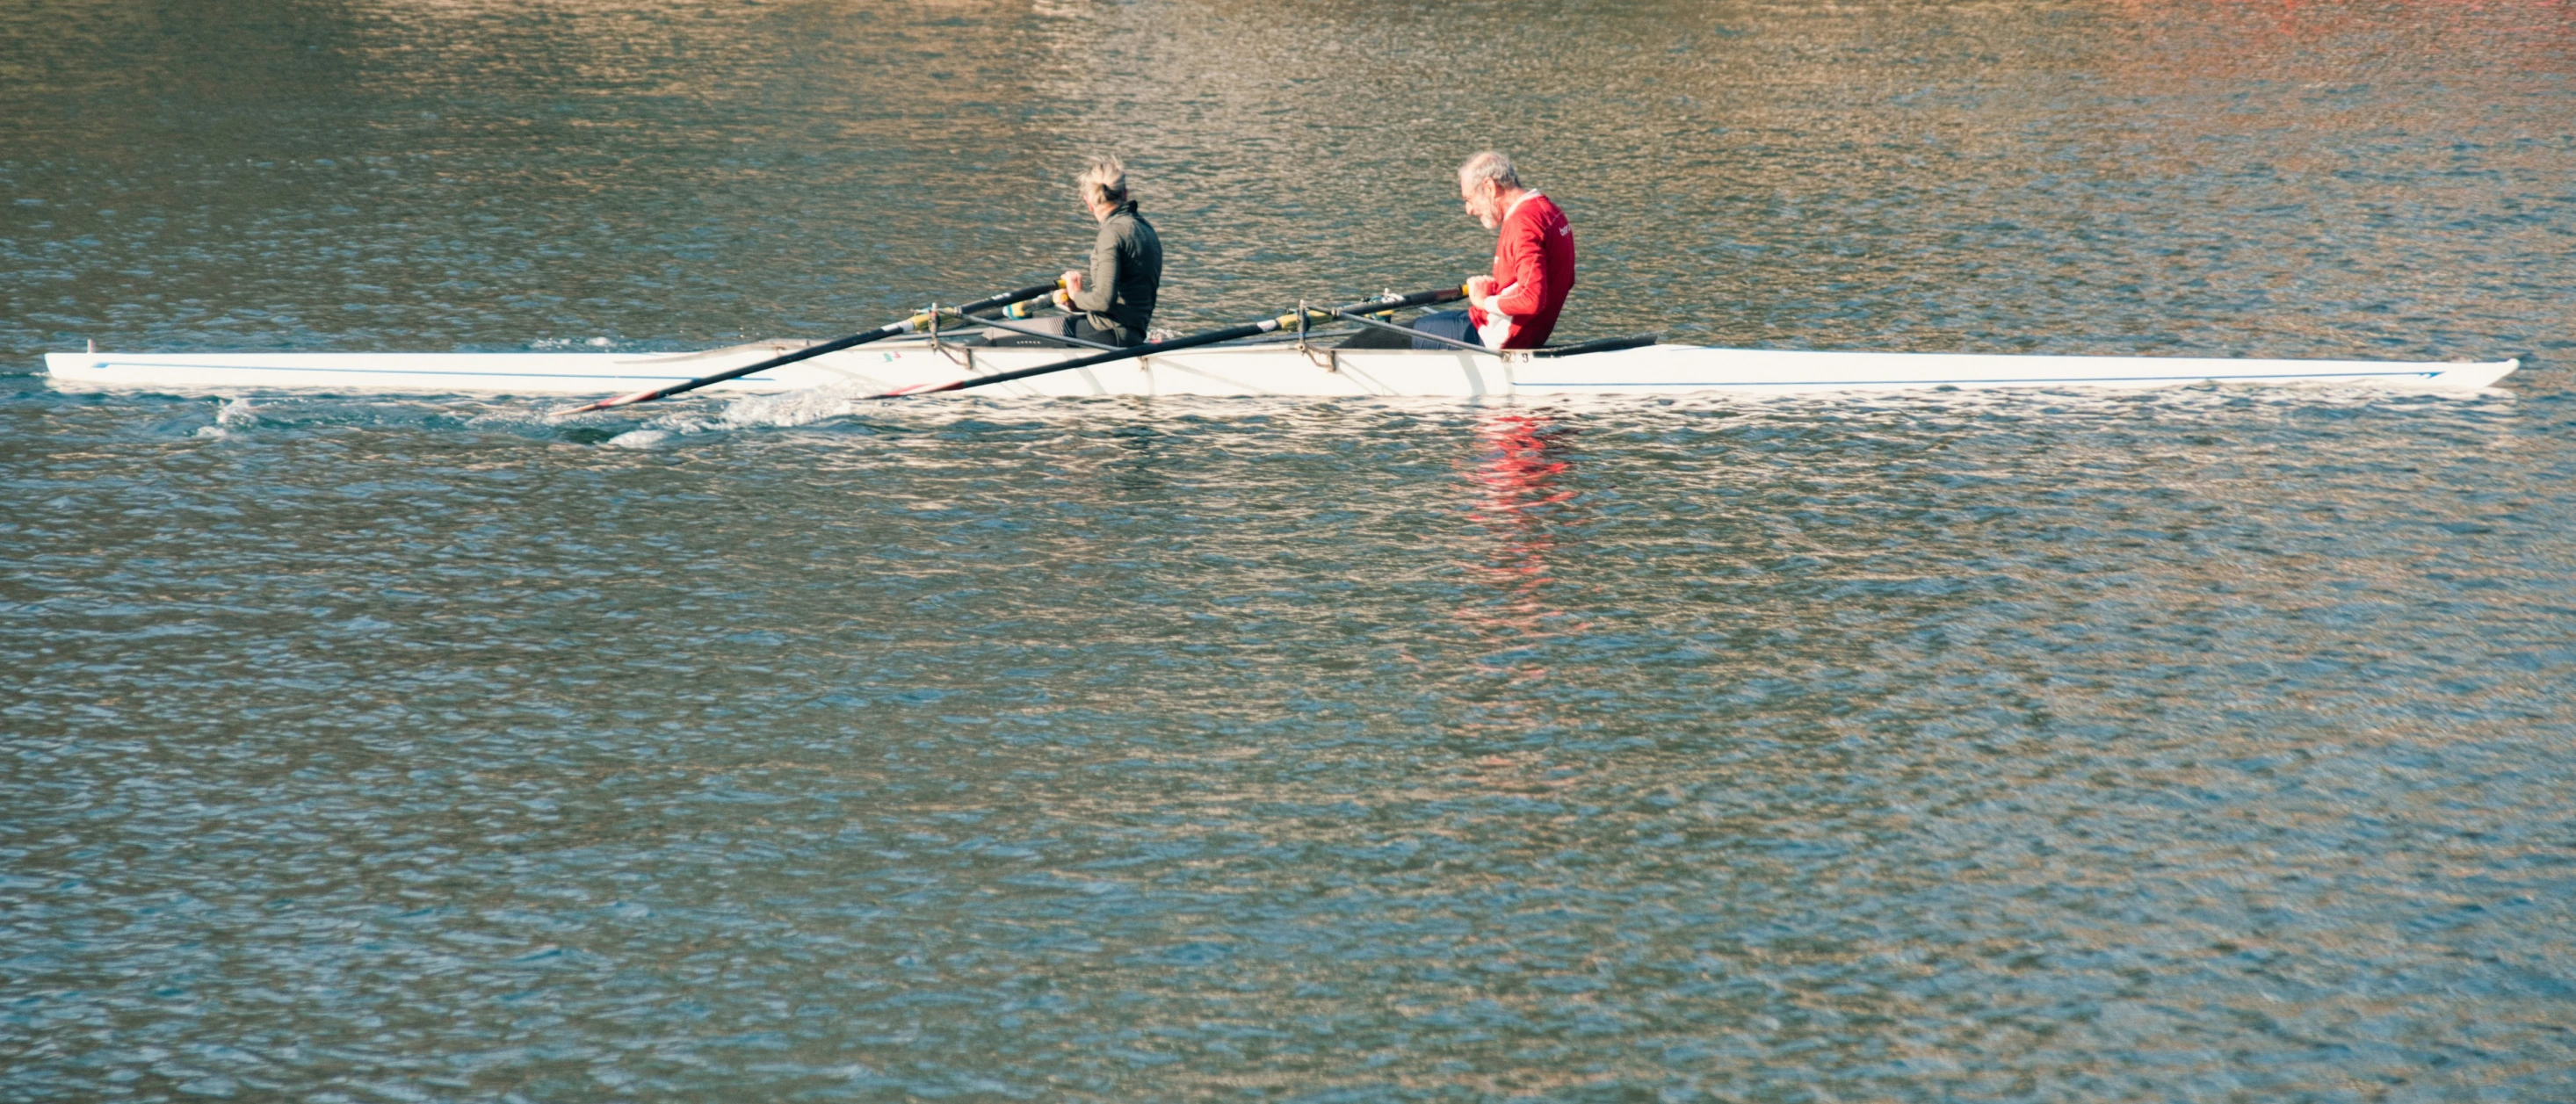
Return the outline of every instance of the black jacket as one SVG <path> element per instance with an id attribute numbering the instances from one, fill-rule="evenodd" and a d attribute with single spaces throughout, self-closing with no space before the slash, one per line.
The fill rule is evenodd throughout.
<path id="1" fill-rule="evenodd" d="M 1130 199 L 1102 222 L 1091 257 L 1083 293 L 1069 297 L 1074 309 L 1092 315 L 1095 325 L 1116 330 L 1118 344 L 1142 343 L 1156 305 L 1162 268 L 1162 250 L 1155 229 L 1139 215 L 1136 202 Z"/>

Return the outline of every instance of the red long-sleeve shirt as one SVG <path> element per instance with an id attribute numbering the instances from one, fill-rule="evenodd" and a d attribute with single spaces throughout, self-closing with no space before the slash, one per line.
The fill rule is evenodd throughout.
<path id="1" fill-rule="evenodd" d="M 1489 347 L 1511 349 L 1537 348 L 1550 337 L 1564 302 L 1575 283 L 1575 248 L 1570 225 L 1562 211 L 1543 195 L 1532 190 L 1515 201 L 1501 221 L 1492 276 L 1496 285 L 1495 300 L 1501 319 L 1480 308 L 1470 307 L 1470 321 Z"/>

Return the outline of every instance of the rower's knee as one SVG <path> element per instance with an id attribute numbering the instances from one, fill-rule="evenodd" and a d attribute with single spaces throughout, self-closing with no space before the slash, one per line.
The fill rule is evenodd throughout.
<path id="1" fill-rule="evenodd" d="M 1445 349 L 1451 347 L 1417 337 L 1372 327 L 1359 331 L 1340 342 L 1337 348 L 1355 350 Z M 1443 311 L 1429 314 L 1403 324 L 1412 330 L 1473 344 L 1481 344 L 1481 340 L 1473 328 L 1466 311 Z"/>
<path id="2" fill-rule="evenodd" d="M 1426 334 L 1466 343 L 1482 345 L 1481 339 L 1471 322 L 1469 312 L 1462 310 L 1450 310 L 1429 313 L 1413 321 L 1411 328 Z M 1448 347 L 1416 337 L 1411 346 L 1418 349 L 1439 349 Z"/>

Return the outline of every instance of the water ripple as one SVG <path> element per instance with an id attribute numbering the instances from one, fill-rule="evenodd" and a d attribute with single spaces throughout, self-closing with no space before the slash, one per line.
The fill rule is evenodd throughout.
<path id="1" fill-rule="evenodd" d="M 225 13 L 48 0 L 0 14 L 0 65 L 28 107 L 0 119 L 0 339 L 11 348 L 674 348 L 825 332 L 1060 267 L 1087 234 L 1059 179 L 1094 146 L 1124 148 L 1174 249 L 1170 322 L 1227 321 L 1317 292 L 1445 280 L 1485 247 L 1440 189 L 1462 150 L 1506 139 L 1583 227 L 1586 266 L 1571 328 L 1842 348 L 2542 357 L 2506 391 L 2447 398 L 2310 388 L 1531 403 L 776 398 L 696 401 L 568 426 L 508 399 L 70 396 L 0 377 L 0 1041 L 12 1100 L 175 1099 L 2426 1100 L 2566 1098 L 2576 542 L 2565 350 L 2568 21 L 2548 2 L 2348 5 L 1319 6 L 1277 19 L 1213 6 L 761 5 L 339 5 Z"/>

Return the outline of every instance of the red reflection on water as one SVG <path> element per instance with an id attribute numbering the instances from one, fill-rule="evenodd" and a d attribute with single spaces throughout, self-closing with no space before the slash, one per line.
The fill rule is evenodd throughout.
<path id="1" fill-rule="evenodd" d="M 1467 567 L 1470 573 L 1489 584 L 1495 595 L 1463 606 L 1458 616 L 1484 629 L 1510 634 L 1564 631 L 1563 615 L 1548 604 L 1543 590 L 1554 581 L 1551 560 L 1557 542 L 1552 508 L 1569 502 L 1576 492 L 1562 482 L 1573 467 L 1572 428 L 1549 414 L 1499 411 L 1483 414 L 1475 428 L 1476 458 L 1468 473 L 1478 498 L 1468 516 L 1493 539 Z"/>
<path id="2" fill-rule="evenodd" d="M 1529 646 L 1551 637 L 1584 631 L 1587 626 L 1556 604 L 1555 560 L 1576 492 L 1568 483 L 1575 466 L 1574 428 L 1545 413 L 1489 411 L 1479 414 L 1463 474 L 1473 497 L 1467 515 L 1484 537 L 1463 547 L 1461 566 L 1479 585 L 1465 595 L 1453 615 L 1494 650 L 1475 661 L 1463 696 L 1475 704 L 1470 716 L 1459 724 L 1462 735 L 1516 742 L 1548 723 L 1553 711 L 1544 695 L 1532 692 L 1551 676 L 1541 654 Z M 1476 787 L 1503 791 L 1544 790 L 1565 784 L 1564 780 L 1543 780 L 1530 773 L 1544 765 L 1545 757 L 1534 753 L 1486 757 L 1475 774 Z"/>

